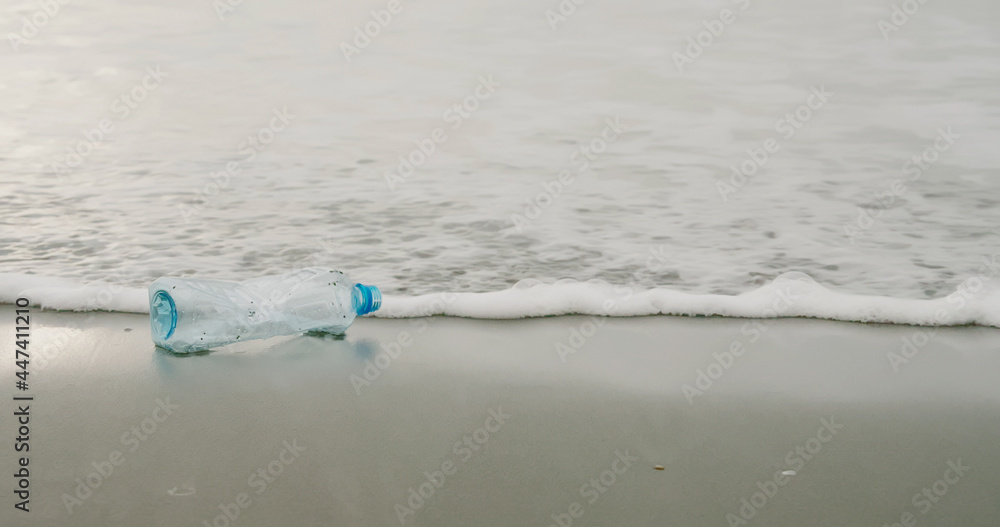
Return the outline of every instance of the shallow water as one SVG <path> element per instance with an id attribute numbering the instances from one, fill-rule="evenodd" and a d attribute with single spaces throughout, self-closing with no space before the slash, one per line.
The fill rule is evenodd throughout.
<path id="1" fill-rule="evenodd" d="M 698 293 L 734 294 L 753 290 L 787 271 L 801 271 L 839 292 L 916 299 L 945 297 L 971 277 L 993 280 L 983 261 L 999 254 L 1000 152 L 1000 7 L 987 1 L 928 2 L 885 40 L 876 23 L 891 15 L 891 2 L 800 3 L 787 0 L 740 2 L 586 2 L 553 30 L 545 14 L 556 1 L 407 2 L 370 44 L 346 60 L 342 48 L 385 2 L 286 2 L 279 5 L 246 1 L 220 19 L 209 2 L 192 1 L 68 4 L 27 42 L 0 54 L 0 138 L 7 147 L 0 156 L 0 271 L 141 286 L 163 275 L 241 279 L 309 264 L 338 267 L 392 295 L 502 290 L 523 279 L 594 279 Z M 727 7 L 736 17 L 681 73 L 673 57 Z M 411 175 L 389 186 L 386 175 L 439 128 L 446 137 Z M 734 192 L 720 192 L 719 182 L 731 183 L 731 168 L 759 155 L 769 137 L 779 149 Z M 0 27 L 17 34 L 39 6 L 24 0 L 0 14 Z M 928 149 L 934 160 L 915 178 L 908 160 Z M 81 143 L 105 118 L 114 128 L 91 145 Z M 465 100 L 476 107 L 459 121 L 452 106 Z M 130 92 L 144 96 L 131 108 L 119 95 Z M 581 146 L 599 150 L 582 168 Z M 797 109 L 799 128 L 778 121 Z M 243 143 L 252 134 L 268 142 L 255 149 Z"/>

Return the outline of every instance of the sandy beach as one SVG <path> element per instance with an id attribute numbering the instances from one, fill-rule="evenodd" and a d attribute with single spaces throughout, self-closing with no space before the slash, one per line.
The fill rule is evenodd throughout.
<path id="1" fill-rule="evenodd" d="M 1000 486 L 1000 386 L 997 329 L 881 326 L 798 319 L 768 320 L 662 317 L 603 319 L 570 316 L 514 321 L 491 321 L 440 317 L 406 320 L 360 319 L 343 338 L 300 336 L 245 343 L 198 355 L 176 356 L 151 345 L 146 315 L 36 311 L 32 318 L 30 514 L 13 509 L 15 498 L 6 492 L 4 526 L 265 525 L 817 525 L 995 525 L 1000 519 L 994 493 Z M 7 472 L 15 471 L 13 401 L 7 400 L 0 463 Z M 0 339 L 13 342 L 13 306 L 0 307 Z M 925 343 L 895 368 L 888 355 L 902 352 L 905 340 Z M 0 366 L 9 396 L 13 391 L 13 359 Z"/>

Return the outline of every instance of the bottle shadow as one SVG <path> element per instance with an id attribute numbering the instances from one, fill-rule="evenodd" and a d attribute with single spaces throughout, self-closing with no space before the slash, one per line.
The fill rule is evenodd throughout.
<path id="1" fill-rule="evenodd" d="M 167 376 L 173 375 L 182 364 L 177 360 L 203 360 L 210 357 L 213 363 L 237 363 L 249 365 L 251 360 L 255 363 L 282 363 L 287 364 L 319 358 L 334 358 L 340 361 L 347 359 L 352 363 L 362 364 L 367 360 L 373 359 L 380 349 L 380 343 L 371 337 L 352 338 L 342 334 L 333 334 L 317 332 L 311 332 L 306 334 L 233 344 L 214 349 L 187 353 L 178 353 L 155 345 L 153 356 L 156 369 Z"/>

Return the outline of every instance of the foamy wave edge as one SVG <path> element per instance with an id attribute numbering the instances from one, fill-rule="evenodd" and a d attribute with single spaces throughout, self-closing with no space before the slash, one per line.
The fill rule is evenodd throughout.
<path id="1" fill-rule="evenodd" d="M 789 272 L 756 290 L 737 295 L 695 294 L 663 288 L 645 288 L 617 285 L 595 280 L 583 282 L 568 279 L 548 284 L 533 280 L 524 280 L 508 290 L 480 293 L 438 293 L 415 296 L 384 296 L 381 309 L 369 316 L 384 318 L 408 318 L 440 315 L 484 319 L 513 319 L 576 314 L 621 317 L 660 315 L 766 318 L 802 317 L 854 322 L 939 326 L 972 325 L 1000 327 L 1000 288 L 980 286 L 976 292 L 965 283 L 947 297 L 921 300 L 840 293 L 821 285 L 804 273 Z M 105 311 L 148 313 L 147 289 L 126 287 L 103 282 L 81 284 L 70 280 L 23 274 L 0 274 L 0 303 L 13 304 L 17 298 L 28 298 L 32 305 L 47 309 L 77 311 Z"/>

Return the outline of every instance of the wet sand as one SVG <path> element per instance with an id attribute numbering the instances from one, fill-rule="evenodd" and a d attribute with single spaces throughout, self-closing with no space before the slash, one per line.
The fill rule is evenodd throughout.
<path id="1" fill-rule="evenodd" d="M 345 338 L 302 336 L 243 343 L 200 355 L 176 356 L 151 345 L 146 315 L 33 311 L 29 391 L 14 393 L 14 308 L 0 305 L 0 340 L 7 351 L 0 365 L 6 399 L 0 421 L 0 468 L 7 475 L 16 471 L 12 395 L 30 394 L 30 514 L 15 510 L 11 475 L 6 479 L 0 523 L 5 526 L 401 525 L 427 526 L 506 525 L 832 525 L 1000 525 L 996 495 L 1000 477 L 1000 330 L 985 328 L 930 329 L 791 319 L 762 321 L 716 318 L 647 317 L 622 319 L 563 317 L 510 321 L 456 319 L 358 320 Z"/>

